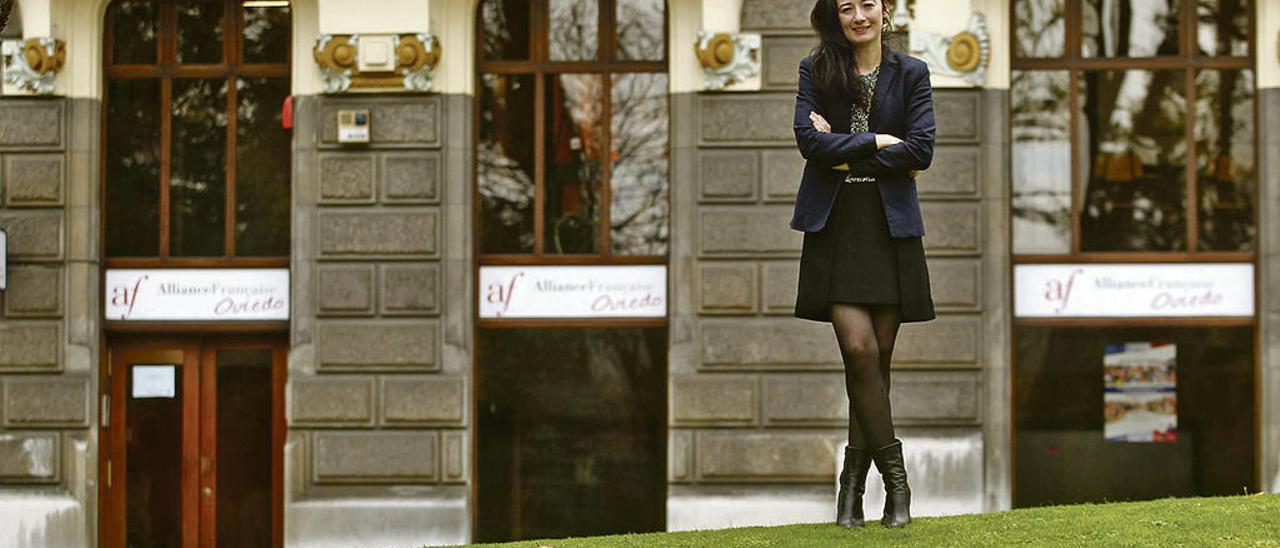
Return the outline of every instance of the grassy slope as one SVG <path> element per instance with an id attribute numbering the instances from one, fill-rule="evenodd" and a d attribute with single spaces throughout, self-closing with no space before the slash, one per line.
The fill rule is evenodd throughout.
<path id="1" fill-rule="evenodd" d="M 1076 505 L 1023 509 L 1006 512 L 916 519 L 904 529 L 890 530 L 873 521 L 864 528 L 847 531 L 832 524 L 811 524 L 673 533 L 660 533 L 521 542 L 504 545 L 521 547 L 642 546 L 800 546 L 871 545 L 961 546 L 1007 544 L 1077 546 L 1081 545 L 1112 546 L 1189 545 L 1280 546 L 1280 493 L 1243 496 L 1167 499 L 1144 502 Z"/>

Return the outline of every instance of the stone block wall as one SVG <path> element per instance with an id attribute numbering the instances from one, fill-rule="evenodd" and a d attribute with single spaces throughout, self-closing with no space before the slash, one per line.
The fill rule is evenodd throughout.
<path id="1" fill-rule="evenodd" d="M 469 346 L 469 217 L 470 107 L 465 98 L 439 95 L 301 97 L 297 101 L 295 146 L 292 346 L 289 363 L 290 493 L 286 539 L 308 541 L 370 531 L 369 519 L 393 536 L 378 541 L 459 542 L 470 532 L 466 504 L 470 477 Z M 343 109 L 370 110 L 371 143 L 353 145 L 337 143 L 336 114 Z M 438 510 L 426 513 L 406 501 Z"/>
<path id="2" fill-rule="evenodd" d="M 787 227 L 804 163 L 791 131 L 798 63 L 813 45 L 807 14 L 813 2 L 748 2 L 743 5 L 743 31 L 763 34 L 761 92 L 681 94 L 673 98 L 673 295 L 669 472 L 673 501 L 668 512 L 685 511 L 700 496 L 711 506 L 728 489 L 738 495 L 778 493 L 778 499 L 794 500 L 797 488 L 815 499 L 831 498 L 839 448 L 845 441 L 848 412 L 840 358 L 831 325 L 793 318 L 802 234 Z M 938 89 L 934 94 L 939 131 L 933 164 L 918 180 L 926 228 L 925 244 L 938 320 L 902 326 L 895 352 L 891 399 L 899 436 L 910 450 L 961 452 L 949 474 L 964 474 L 963 489 L 951 489 L 949 505 L 982 511 L 986 488 L 984 440 L 1007 435 L 987 428 L 992 383 L 1002 383 L 1007 326 L 1003 327 L 1006 232 L 999 229 L 1004 218 L 1003 92 Z M 738 522 L 769 522 L 768 516 L 740 516 Z M 693 525 L 685 516 L 668 515 L 669 522 Z M 917 454 L 925 462 L 943 455 Z"/>
<path id="3" fill-rule="evenodd" d="M 5 99 L 0 99 L 0 228 L 8 233 L 7 291 L 0 292 L 0 498 L 16 502 L 0 504 L 0 545 L 24 542 L 82 545 L 91 537 L 96 516 L 96 435 L 91 429 L 97 416 L 98 299 L 97 206 L 98 199 L 96 149 L 98 110 L 97 102 L 65 99 Z M 20 539 L 3 533 L 25 530 L 36 537 Z M 53 514 L 61 514 L 53 525 L 48 522 Z"/>

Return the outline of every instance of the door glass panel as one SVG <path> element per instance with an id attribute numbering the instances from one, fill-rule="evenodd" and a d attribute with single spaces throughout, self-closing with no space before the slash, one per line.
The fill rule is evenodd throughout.
<path id="1" fill-rule="evenodd" d="M 243 5 L 243 14 L 244 22 L 242 48 L 243 63 L 287 63 L 290 50 L 291 9 L 289 5 L 269 5 Z"/>
<path id="2" fill-rule="evenodd" d="M 1254 85 L 1253 72 L 1249 70 L 1203 70 L 1196 77 L 1197 111 L 1195 130 L 1197 145 L 1197 182 L 1199 210 L 1199 249 L 1204 250 L 1229 251 L 1249 251 L 1254 249 L 1255 228 L 1254 219 L 1254 192 L 1256 177 L 1254 151 Z"/>
<path id="3" fill-rule="evenodd" d="M 174 256 L 220 256 L 224 254 L 225 182 L 227 107 L 227 81 L 222 79 L 174 79 L 172 85 L 172 126 L 170 188 L 170 254 Z"/>
<path id="4" fill-rule="evenodd" d="M 1096 328 L 1054 327 L 1022 327 L 1015 329 L 1015 500 L 1018 507 L 1196 496 L 1216 496 L 1259 492 L 1255 479 L 1255 333 L 1253 327 L 1118 327 Z M 1147 342 L 1175 346 L 1173 375 L 1134 374 L 1135 369 L 1104 370 L 1104 361 L 1122 345 Z M 1107 430 L 1129 432 L 1126 441 L 1107 440 Z M 1129 366 L 1150 366 L 1151 360 L 1130 361 Z M 1169 433 L 1167 415 L 1174 414 L 1174 430 Z M 1174 385 L 1173 390 L 1154 390 L 1158 384 Z"/>
<path id="5" fill-rule="evenodd" d="M 477 331 L 478 469 L 477 542 L 657 531 L 665 528 L 666 328 L 482 329 Z"/>
<path id="6" fill-rule="evenodd" d="M 547 134 L 545 160 L 546 178 L 544 199 L 545 239 L 546 254 L 582 254 L 599 252 L 600 193 L 601 189 L 604 129 L 603 124 L 603 76 L 594 74 L 560 74 L 546 78 Z"/>
<path id="7" fill-rule="evenodd" d="M 272 446 L 272 353 L 270 349 L 250 350 L 220 350 L 216 356 L 217 380 L 217 459 L 217 545 L 224 547 L 269 547 L 272 540 L 272 465 L 273 461 Z"/>
<path id="8" fill-rule="evenodd" d="M 112 12 L 111 20 L 112 62 L 116 64 L 148 64 L 156 62 L 157 36 L 158 4 L 149 0 L 126 0 L 112 2 L 109 8 Z"/>
<path id="9" fill-rule="evenodd" d="M 153 257 L 159 255 L 160 133 L 160 81 L 144 79 L 119 79 L 106 81 L 107 103 L 106 171 L 104 227 L 107 255 Z"/>
<path id="10" fill-rule="evenodd" d="M 599 15 L 598 0 L 550 0 L 549 45 L 550 61 L 581 61 L 594 60 L 597 55 Z"/>
<path id="11" fill-rule="evenodd" d="M 1082 14 L 1082 56 L 1088 58 L 1095 58 L 1173 56 L 1178 54 L 1180 0 L 1084 0 Z"/>
<path id="12" fill-rule="evenodd" d="M 1015 253 L 1065 254 L 1071 252 L 1071 156 L 1069 90 L 1069 73 L 1065 71 L 1012 71 L 1011 106 L 1013 189 L 1012 193 L 1013 249 Z"/>
<path id="13" fill-rule="evenodd" d="M 631 61 L 662 61 L 665 57 L 665 13 L 663 0 L 617 0 L 615 10 L 617 41 L 617 59 Z"/>
<path id="14" fill-rule="evenodd" d="M 483 253 L 533 253 L 535 240 L 534 229 L 534 136 L 535 80 L 532 75 L 508 75 L 486 74 L 481 76 L 480 106 L 477 151 L 477 178 L 481 204 L 480 219 L 480 248 Z"/>
<path id="15" fill-rule="evenodd" d="M 529 60 L 530 1 L 526 0 L 486 0 L 482 5 L 480 12 L 483 38 L 482 51 L 483 58 L 487 60 Z"/>
<path id="16" fill-rule="evenodd" d="M 220 2 L 191 2 L 177 4 L 175 8 L 177 15 L 177 46 L 176 56 L 177 62 L 185 64 L 211 64 L 220 63 L 223 58 L 223 27 L 224 5 Z"/>
<path id="17" fill-rule="evenodd" d="M 1081 73 L 1081 127 L 1082 159 L 1088 162 L 1081 171 L 1086 181 L 1081 223 L 1081 249 L 1085 251 L 1181 251 L 1186 249 L 1186 166 L 1187 162 L 1185 76 L 1184 70 L 1118 70 Z"/>
<path id="18" fill-rule="evenodd" d="M 668 234 L 669 148 L 667 78 L 665 73 L 614 74 L 611 98 L 611 195 L 610 218 L 613 253 L 620 255 L 666 255 Z"/>
<path id="19" fill-rule="evenodd" d="M 290 133 L 281 126 L 283 101 L 289 93 L 289 78 L 241 78 L 237 83 L 236 191 L 236 254 L 240 256 L 284 256 L 289 254 L 291 145 Z"/>
<path id="20" fill-rule="evenodd" d="M 127 377 L 126 430 L 126 547 L 179 547 L 182 540 L 182 481 L 183 395 L 180 366 L 170 365 L 175 370 L 172 397 L 135 397 L 135 373 L 142 373 L 138 380 L 149 385 L 138 389 L 139 394 L 156 394 L 156 376 L 137 371 L 138 366 L 130 366 Z"/>

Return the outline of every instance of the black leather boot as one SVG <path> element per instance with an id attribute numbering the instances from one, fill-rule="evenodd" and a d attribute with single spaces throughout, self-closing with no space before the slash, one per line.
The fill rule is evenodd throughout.
<path id="1" fill-rule="evenodd" d="M 877 468 L 881 473 L 886 492 L 884 515 L 881 520 L 882 525 L 889 527 L 902 527 L 910 523 L 910 494 L 902 451 L 902 445 L 900 440 L 896 440 L 892 443 L 876 450 L 872 456 Z"/>
<path id="2" fill-rule="evenodd" d="M 866 480 L 872 461 L 870 453 L 862 449 L 850 446 L 845 449 L 844 462 L 840 478 L 837 502 L 837 524 L 847 528 L 862 527 L 864 523 L 864 517 L 862 499 L 865 490 Z"/>

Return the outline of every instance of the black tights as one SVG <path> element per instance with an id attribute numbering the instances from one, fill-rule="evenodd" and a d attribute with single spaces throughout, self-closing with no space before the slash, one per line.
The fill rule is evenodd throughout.
<path id="1" fill-rule="evenodd" d="M 895 440 L 889 397 L 891 354 L 901 320 L 900 308 L 896 306 L 868 306 L 844 304 L 831 304 L 832 323 L 839 344 L 845 369 L 846 390 L 850 404 L 848 433 L 850 446 L 870 450 L 886 446 Z"/>

